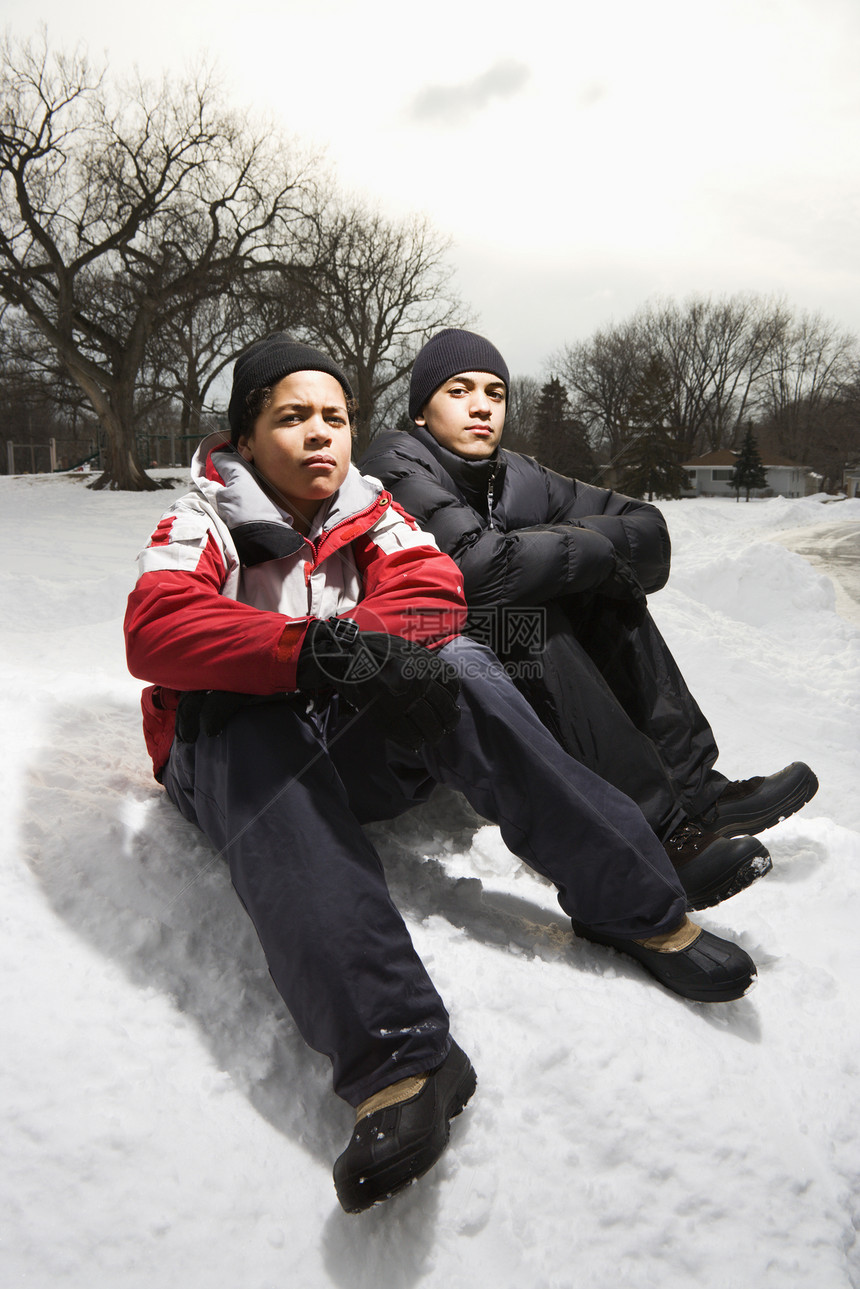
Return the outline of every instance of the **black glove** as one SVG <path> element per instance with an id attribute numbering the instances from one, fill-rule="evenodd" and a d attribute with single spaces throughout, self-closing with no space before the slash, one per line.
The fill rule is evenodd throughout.
<path id="1" fill-rule="evenodd" d="M 314 620 L 308 628 L 297 666 L 297 686 L 302 691 L 332 688 L 358 711 L 366 708 L 390 739 L 415 751 L 425 742 L 434 743 L 455 728 L 461 714 L 456 700 L 460 685 L 455 670 L 430 650 L 401 638 L 379 632 L 361 631 L 351 619 Z"/>
<path id="2" fill-rule="evenodd" d="M 187 743 L 195 743 L 200 731 L 200 720 L 202 707 L 207 695 L 207 691 L 186 691 L 179 697 L 175 718 L 175 735 L 178 740 Z"/>
<path id="3" fill-rule="evenodd" d="M 613 556 L 613 566 L 607 578 L 596 587 L 597 594 L 615 603 L 618 615 L 624 626 L 631 630 L 642 625 L 647 614 L 647 599 L 632 564 L 615 550 Z"/>
<path id="4" fill-rule="evenodd" d="M 177 707 L 175 732 L 178 739 L 184 742 L 195 742 L 201 731 L 210 737 L 220 734 L 233 715 L 248 703 L 260 701 L 255 695 L 213 690 L 209 691 L 187 691 L 182 694 Z"/>

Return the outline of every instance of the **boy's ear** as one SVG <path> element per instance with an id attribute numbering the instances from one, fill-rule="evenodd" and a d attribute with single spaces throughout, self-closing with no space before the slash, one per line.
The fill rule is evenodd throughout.
<path id="1" fill-rule="evenodd" d="M 248 442 L 247 436 L 241 436 L 237 444 L 237 449 L 240 455 L 249 463 L 253 462 L 253 454 L 249 445 Z"/>

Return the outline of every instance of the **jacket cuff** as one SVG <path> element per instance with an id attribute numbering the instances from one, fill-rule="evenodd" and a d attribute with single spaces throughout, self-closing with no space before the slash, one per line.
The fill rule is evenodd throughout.
<path id="1" fill-rule="evenodd" d="M 294 692 L 297 688 L 297 671 L 299 656 L 312 619 L 311 618 L 288 621 L 285 626 L 277 645 L 275 659 L 278 673 L 274 688 Z"/>
<path id="2" fill-rule="evenodd" d="M 596 589 L 610 574 L 614 565 L 615 549 L 609 538 L 584 528 L 580 528 L 565 534 L 568 558 L 568 584 L 566 589 L 570 592 L 582 592 Z"/>

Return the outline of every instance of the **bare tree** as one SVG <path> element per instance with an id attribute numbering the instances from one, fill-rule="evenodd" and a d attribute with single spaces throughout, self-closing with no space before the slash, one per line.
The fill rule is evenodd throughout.
<path id="1" fill-rule="evenodd" d="M 627 444 L 630 433 L 630 403 L 641 380 L 648 356 L 641 327 L 636 319 L 626 323 L 596 332 L 591 340 L 567 347 L 549 361 L 558 370 L 571 393 L 572 412 L 586 427 L 592 447 L 614 460 Z"/>
<path id="2" fill-rule="evenodd" d="M 511 378 L 506 408 L 504 446 L 513 450 L 532 454 L 536 451 L 535 442 L 536 414 L 541 392 L 540 381 L 527 375 Z"/>
<path id="3" fill-rule="evenodd" d="M 798 319 L 786 323 L 774 346 L 767 383 L 761 399 L 761 409 L 771 435 L 775 436 L 780 449 L 789 459 L 802 464 L 818 464 L 813 461 L 818 439 L 840 421 L 858 365 L 858 346 L 855 338 L 818 314 L 803 313 Z"/>
<path id="4" fill-rule="evenodd" d="M 659 362 L 668 401 L 666 419 L 683 455 L 734 444 L 769 375 L 773 353 L 791 318 L 784 304 L 745 294 L 723 299 L 691 297 L 681 305 L 671 299 L 647 304 L 627 322 L 599 332 L 589 341 L 568 348 L 555 358 L 572 393 L 573 411 L 588 425 L 593 444 L 601 446 L 612 461 L 617 460 L 633 433 L 632 403 L 651 364 Z"/>
<path id="5" fill-rule="evenodd" d="M 352 379 L 359 406 L 355 454 L 359 457 L 380 425 L 377 409 L 382 405 L 390 416 L 385 396 L 405 377 L 421 344 L 434 332 L 444 327 L 466 325 L 462 305 L 451 286 L 452 272 L 444 260 L 449 244 L 435 233 L 427 220 L 418 216 L 394 222 L 360 204 L 343 207 L 333 200 L 320 220 L 314 272 L 310 279 L 312 295 L 304 334 L 341 362 Z"/>
<path id="6" fill-rule="evenodd" d="M 283 143 L 268 133 L 256 136 L 219 109 L 217 89 L 205 72 L 181 85 L 136 83 L 118 98 L 82 55 L 50 54 L 44 36 L 39 47 L 4 40 L 0 53 L 0 296 L 24 312 L 92 406 L 108 438 L 107 468 L 96 485 L 134 489 L 155 487 L 140 463 L 135 436 L 140 375 L 156 330 L 179 317 L 192 301 L 212 299 L 249 274 L 278 270 L 292 229 L 304 226 L 302 175 L 285 164 Z"/>
<path id="7" fill-rule="evenodd" d="M 789 317 L 784 306 L 755 296 L 739 295 L 714 301 L 710 298 L 690 297 L 682 306 L 671 300 L 646 307 L 638 316 L 648 354 L 658 357 L 670 374 L 673 388 L 672 418 L 685 454 L 735 445 L 750 402 L 768 371 L 770 354 Z"/>
<path id="8" fill-rule="evenodd" d="M 0 302 L 0 376 L 2 412 L 0 416 L 0 438 L 23 446 L 34 442 L 42 445 L 44 451 L 37 455 L 40 469 L 49 467 L 47 440 L 54 437 L 60 469 L 78 465 L 98 451 L 98 424 L 86 398 L 68 375 L 54 351 L 50 349 L 22 312 Z M 6 468 L 7 457 L 5 450 L 0 457 L 0 472 Z M 28 455 L 25 450 L 21 459 L 27 463 Z"/>
<path id="9" fill-rule="evenodd" d="M 168 402 L 171 432 L 189 444 L 206 432 L 204 420 L 223 417 L 228 392 L 227 369 L 248 344 L 274 331 L 288 331 L 300 336 L 305 327 L 314 269 L 312 258 L 316 240 L 310 235 L 297 239 L 295 227 L 290 229 L 290 243 L 282 249 L 282 262 L 263 271 L 239 274 L 218 297 L 192 297 L 176 306 L 154 334 L 148 347 L 144 385 L 159 393 Z M 307 230 L 315 226 L 309 194 Z"/>

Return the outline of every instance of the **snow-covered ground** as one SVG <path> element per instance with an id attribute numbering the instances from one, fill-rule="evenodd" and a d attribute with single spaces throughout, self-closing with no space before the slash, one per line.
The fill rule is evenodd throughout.
<path id="1" fill-rule="evenodd" d="M 675 502 L 665 505 L 675 546 L 674 576 L 651 606 L 721 742 L 723 771 L 741 778 L 807 759 L 822 779 L 816 800 L 766 836 L 775 864 L 768 878 L 699 920 L 738 939 L 759 963 L 759 987 L 740 1003 L 707 1007 L 680 1002 L 619 956 L 572 939 L 551 892 L 504 849 L 497 833 L 449 795 L 374 834 L 418 947 L 451 1009 L 454 1032 L 478 1068 L 479 1092 L 452 1130 L 451 1148 L 428 1177 L 397 1200 L 356 1218 L 339 1210 L 330 1165 L 349 1137 L 351 1112 L 330 1094 L 326 1061 L 304 1048 L 270 983 L 259 948 L 219 861 L 152 781 L 138 726 L 138 684 L 125 673 L 120 624 L 137 552 L 169 496 L 91 493 L 79 478 L 0 478 L 0 698 L 2 755 L 0 979 L 2 983 L 0 1283 L 37 1289 L 281 1289 L 491 1285 L 500 1289 L 839 1289 L 860 1284 L 857 1229 L 860 1174 L 860 876 L 860 628 L 838 614 L 832 581 L 778 539 L 860 521 L 860 501 Z"/>

